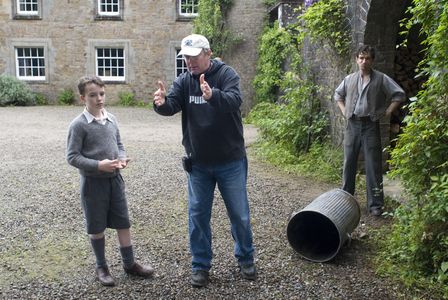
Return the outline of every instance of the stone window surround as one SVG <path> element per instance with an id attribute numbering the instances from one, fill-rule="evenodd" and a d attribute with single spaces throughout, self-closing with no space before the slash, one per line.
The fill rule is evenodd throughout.
<path id="1" fill-rule="evenodd" d="M 14 68 L 13 68 L 15 76 L 17 79 L 31 83 L 49 83 L 49 61 L 50 61 L 49 57 L 50 41 L 47 39 L 16 39 L 11 41 L 10 45 L 11 61 L 14 62 Z M 44 48 L 45 72 L 45 79 L 20 78 L 17 72 L 18 68 L 17 63 L 18 65 L 16 54 L 16 48 L 36 48 L 35 47 Z"/>
<path id="2" fill-rule="evenodd" d="M 181 41 L 170 41 L 167 46 L 165 54 L 163 55 L 169 59 L 164 60 L 163 68 L 164 72 L 163 71 L 164 76 L 166 79 L 168 84 L 172 82 L 176 79 L 176 59 L 178 51 L 181 47 Z"/>
<path id="3" fill-rule="evenodd" d="M 198 0 L 176 0 L 176 9 L 177 21 L 190 21 L 195 18 L 197 17 L 197 13 L 193 14 L 182 14 L 181 11 L 181 2 L 184 1 L 200 1 Z"/>
<path id="4" fill-rule="evenodd" d="M 42 0 L 37 0 L 38 9 L 37 14 L 30 14 L 20 13 L 19 10 L 19 6 L 18 4 L 19 0 L 13 0 L 11 1 L 13 6 L 12 8 L 13 10 L 13 19 L 17 19 L 34 20 L 41 20 L 42 18 Z"/>
<path id="5" fill-rule="evenodd" d="M 100 0 L 93 0 L 94 10 L 94 19 L 97 20 L 103 20 L 118 21 L 122 21 L 123 19 L 124 4 L 124 0 L 118 0 L 119 9 L 119 13 L 116 15 L 112 15 L 102 14 L 99 10 Z"/>
<path id="6" fill-rule="evenodd" d="M 180 72 L 182 73 L 186 71 L 187 71 L 187 67 L 185 61 L 183 57 L 178 57 L 177 55 L 180 50 L 180 47 L 175 47 L 175 54 L 174 58 L 175 62 L 174 69 L 174 76 L 177 77 L 178 75 L 178 71 L 182 71 Z M 178 65 L 178 61 L 181 60 L 182 60 L 182 67 L 179 68 Z"/>
<path id="7" fill-rule="evenodd" d="M 93 39 L 88 41 L 87 70 L 89 74 L 97 74 L 96 49 L 99 48 L 120 48 L 124 49 L 124 78 L 122 79 L 118 78 L 116 79 L 106 79 L 102 78 L 105 82 L 110 83 L 121 84 L 130 82 L 129 76 L 130 74 L 129 70 L 130 62 L 130 42 L 126 40 L 101 40 Z"/>

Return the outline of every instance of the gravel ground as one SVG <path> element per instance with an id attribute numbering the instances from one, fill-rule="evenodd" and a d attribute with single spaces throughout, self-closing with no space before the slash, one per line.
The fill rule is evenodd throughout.
<path id="1" fill-rule="evenodd" d="M 249 282 L 240 278 L 234 256 L 229 224 L 222 201 L 218 193 L 214 204 L 212 220 L 214 258 L 210 285 L 202 290 L 190 287 L 190 260 L 187 235 L 186 177 L 179 162 L 182 154 L 180 115 L 168 118 L 156 115 L 151 109 L 110 107 L 110 111 L 116 115 L 120 123 L 122 138 L 128 154 L 133 160 L 123 174 L 126 183 L 135 252 L 138 260 L 153 265 L 157 272 L 153 279 L 138 279 L 125 275 L 121 267 L 115 232 L 108 230 L 106 236 L 108 261 L 118 286 L 111 288 L 102 287 L 94 278 L 94 259 L 85 232 L 79 198 L 79 174 L 65 162 L 65 142 L 68 124 L 81 111 L 82 107 L 16 107 L 0 108 L 0 119 L 2 123 L 0 150 L 2 157 L 0 203 L 0 298 L 5 299 L 253 299 L 406 299 L 402 289 L 374 274 L 369 257 L 373 256 L 371 232 L 384 223 L 362 214 L 360 226 L 355 230 L 350 247 L 345 248 L 329 263 L 315 263 L 304 260 L 289 246 L 286 236 L 286 228 L 290 214 L 304 207 L 316 197 L 334 186 L 283 173 L 249 156 L 249 174 L 248 189 L 251 209 L 259 279 L 255 282 Z M 245 127 L 249 154 L 256 132 L 254 128 Z"/>

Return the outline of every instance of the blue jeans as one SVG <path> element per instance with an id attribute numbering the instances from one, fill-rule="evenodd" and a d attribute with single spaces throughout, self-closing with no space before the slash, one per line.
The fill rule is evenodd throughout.
<path id="1" fill-rule="evenodd" d="M 192 256 L 192 270 L 210 270 L 213 252 L 212 251 L 212 241 L 210 221 L 215 187 L 217 185 L 225 204 L 231 225 L 231 231 L 234 242 L 234 252 L 239 264 L 246 264 L 253 263 L 253 256 L 254 252 L 252 231 L 250 221 L 249 207 L 246 187 L 248 163 L 246 158 L 228 163 L 205 165 L 194 163 L 192 170 L 188 175 L 188 198 L 189 228 L 190 248 Z"/>

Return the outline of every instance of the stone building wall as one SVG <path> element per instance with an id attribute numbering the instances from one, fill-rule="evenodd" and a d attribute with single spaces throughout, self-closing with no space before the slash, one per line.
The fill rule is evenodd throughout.
<path id="1" fill-rule="evenodd" d="M 123 46 L 128 54 L 126 64 L 126 79 L 125 83 L 107 82 L 108 103 L 116 103 L 120 91 L 133 92 L 138 100 L 152 101 L 152 95 L 156 88 L 156 82 L 160 79 L 170 84 L 175 78 L 175 54 L 183 37 L 191 33 L 193 27 L 191 20 L 180 20 L 176 12 L 176 0 L 156 0 L 152 1 L 120 0 L 123 6 L 122 20 L 96 19 L 95 0 L 38 0 L 43 5 L 40 19 L 25 18 L 14 19 L 14 0 L 5 0 L 0 2 L 0 74 L 16 75 L 14 47 L 26 45 L 45 45 L 46 49 L 47 78 L 45 82 L 28 82 L 34 91 L 42 93 L 54 103 L 62 90 L 69 88 L 76 92 L 76 82 L 80 76 L 95 73 L 95 46 Z M 261 30 L 265 11 L 261 0 L 237 0 L 229 17 L 232 28 L 243 36 L 243 43 L 225 60 L 240 73 L 242 79 L 241 86 L 246 100 L 243 109 L 247 112 L 252 103 L 253 91 L 251 83 L 254 77 L 258 34 Z"/>
<path id="2" fill-rule="evenodd" d="M 254 77 L 256 73 L 256 66 L 258 58 L 258 45 L 259 37 L 263 29 L 265 17 L 267 19 L 267 9 L 262 0 L 235 0 L 228 17 L 229 26 L 233 32 L 242 38 L 242 42 L 235 47 L 227 56 L 223 58 L 224 62 L 232 66 L 239 74 L 241 78 L 241 88 L 243 95 L 243 104 L 241 108 L 243 114 L 247 114 L 253 105 L 253 101 L 255 94 L 252 83 Z"/>
<path id="3" fill-rule="evenodd" d="M 61 90 L 71 87 L 76 93 L 76 82 L 79 77 L 86 74 L 93 74 L 95 69 L 94 50 L 94 45 L 125 45 L 128 54 L 126 83 L 107 83 L 108 102 L 116 102 L 118 91 L 127 91 L 134 92 L 138 99 L 148 99 L 155 89 L 157 79 L 169 81 L 173 79 L 174 56 L 172 52 L 175 45 L 180 45 L 180 39 L 191 32 L 191 24 L 187 22 L 180 22 L 176 21 L 175 1 L 149 1 L 123 0 L 123 20 L 95 20 L 95 1 L 77 0 L 44 0 L 42 6 L 42 20 L 19 20 L 13 19 L 12 1 L 2 1 L 0 20 L 2 29 L 2 36 L 0 41 L 1 63 L 0 73 L 15 75 L 14 45 L 27 44 L 31 42 L 44 43 L 48 46 L 48 77 L 45 83 L 29 82 L 34 91 L 40 91 L 50 99 L 56 99 Z"/>

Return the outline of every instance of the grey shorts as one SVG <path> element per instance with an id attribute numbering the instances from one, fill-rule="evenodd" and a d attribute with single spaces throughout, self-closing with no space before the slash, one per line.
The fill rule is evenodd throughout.
<path id="1" fill-rule="evenodd" d="M 122 177 L 119 173 L 118 175 L 110 178 L 100 178 L 81 176 L 80 193 L 82 207 L 84 211 L 87 234 L 97 234 L 103 232 L 106 228 L 119 229 L 126 229 L 130 228 L 130 224 L 126 197 L 125 194 L 125 185 Z"/>

